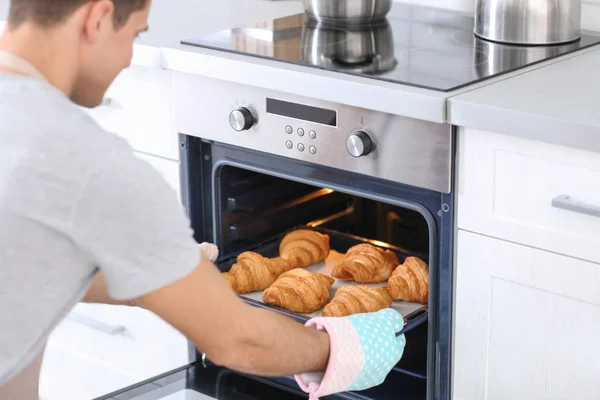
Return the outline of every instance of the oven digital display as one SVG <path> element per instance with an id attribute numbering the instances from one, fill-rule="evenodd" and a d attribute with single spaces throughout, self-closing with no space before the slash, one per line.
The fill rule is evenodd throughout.
<path id="1" fill-rule="evenodd" d="M 267 113 L 306 121 L 334 127 L 337 127 L 337 111 L 294 103 L 268 98 L 267 99 Z"/>

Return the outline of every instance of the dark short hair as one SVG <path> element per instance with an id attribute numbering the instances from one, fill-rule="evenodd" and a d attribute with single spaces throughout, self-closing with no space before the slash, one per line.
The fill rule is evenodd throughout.
<path id="1" fill-rule="evenodd" d="M 15 27 L 27 21 L 31 21 L 39 24 L 43 26 L 51 26 L 61 22 L 86 3 L 99 0 L 11 0 L 8 25 Z M 131 14 L 136 11 L 143 10 L 146 5 L 148 0 L 112 0 L 115 8 L 114 15 L 114 23 L 117 28 L 125 25 Z"/>

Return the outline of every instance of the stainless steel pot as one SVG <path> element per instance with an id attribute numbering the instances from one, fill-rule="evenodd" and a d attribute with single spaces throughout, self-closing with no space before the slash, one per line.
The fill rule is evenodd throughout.
<path id="1" fill-rule="evenodd" d="M 303 27 L 301 42 L 302 53 L 301 58 L 304 62 L 327 69 L 352 73 L 369 74 L 379 74 L 387 72 L 394 68 L 397 62 L 394 56 L 394 48 L 392 30 L 387 20 L 378 24 L 359 26 L 351 28 L 337 29 L 330 25 L 309 20 Z"/>
<path id="2" fill-rule="evenodd" d="M 303 0 L 304 9 L 310 17 L 318 21 L 336 24 L 366 24 L 381 21 L 385 19 L 392 6 L 393 0 Z"/>
<path id="3" fill-rule="evenodd" d="M 477 0 L 475 18 L 475 34 L 484 39 L 502 43 L 526 45 L 551 45 L 571 42 L 580 38 L 581 32 L 581 0 Z"/>

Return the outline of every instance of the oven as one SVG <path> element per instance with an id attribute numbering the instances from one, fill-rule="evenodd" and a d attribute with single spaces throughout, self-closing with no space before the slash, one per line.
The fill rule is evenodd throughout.
<path id="1" fill-rule="evenodd" d="M 454 195 L 453 188 L 454 131 L 452 127 L 283 93 L 191 75 L 175 73 L 176 124 L 180 136 L 182 197 L 198 242 L 209 241 L 218 245 L 220 254 L 216 264 L 225 273 L 242 251 L 254 251 L 268 257 L 276 255 L 278 243 L 286 233 L 299 228 L 313 229 L 329 234 L 332 253 L 342 254 L 355 244 L 365 242 L 394 251 L 402 261 L 408 256 L 417 256 L 428 262 L 430 267 L 429 300 L 427 305 L 395 302 L 405 319 L 406 348 L 403 357 L 382 385 L 365 391 L 339 394 L 331 398 L 350 399 L 450 399 L 451 333 Z M 197 399 L 306 398 L 292 378 L 269 378 L 249 376 L 212 365 L 199 350 L 190 345 L 192 364 L 106 399 Z M 260 296 L 249 294 L 240 297 L 253 306 L 272 308 L 260 301 Z M 302 323 L 308 316 L 276 309 Z"/>

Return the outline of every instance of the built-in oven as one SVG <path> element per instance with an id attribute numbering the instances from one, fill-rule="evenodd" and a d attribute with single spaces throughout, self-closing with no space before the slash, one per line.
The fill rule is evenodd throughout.
<path id="1" fill-rule="evenodd" d="M 454 206 L 452 184 L 454 134 L 452 127 L 288 94 L 185 74 L 175 73 L 176 122 L 181 147 L 182 196 L 198 242 L 209 241 L 218 245 L 220 254 L 216 264 L 225 273 L 243 251 L 255 251 L 267 257 L 275 256 L 281 239 L 286 233 L 299 228 L 315 229 L 330 236 L 331 254 L 343 254 L 357 243 L 367 243 L 394 251 L 402 262 L 408 256 L 417 256 L 429 263 L 430 270 L 428 304 L 394 302 L 405 320 L 406 347 L 402 358 L 382 385 L 362 392 L 344 393 L 333 397 L 348 399 L 450 399 L 453 224 Z M 103 399 L 233 399 L 306 398 L 292 378 L 268 378 L 243 375 L 213 365 L 203 357 L 202 350 L 191 347 L 192 365 Z M 263 303 L 259 295 L 241 295 L 243 300 L 257 307 L 271 307 Z M 275 309 L 301 322 L 307 319 L 306 315 Z"/>

